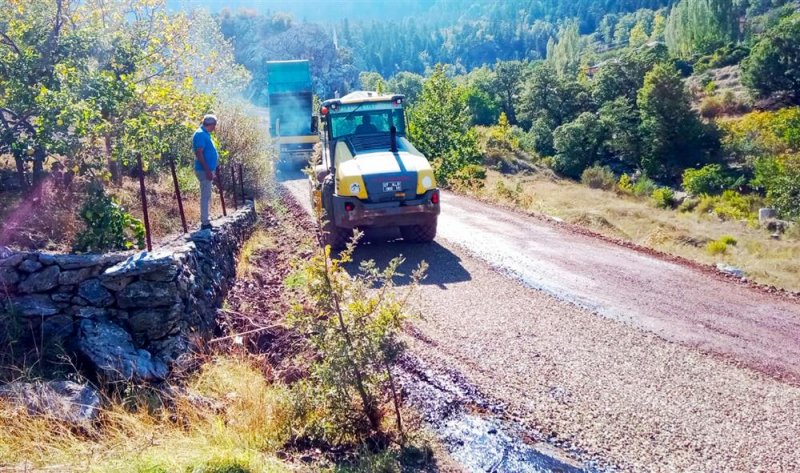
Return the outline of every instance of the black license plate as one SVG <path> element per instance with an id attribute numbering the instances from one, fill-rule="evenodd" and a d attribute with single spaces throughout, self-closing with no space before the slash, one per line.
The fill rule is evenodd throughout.
<path id="1" fill-rule="evenodd" d="M 389 181 L 387 182 L 383 182 L 383 192 L 398 192 L 402 190 L 402 185 L 400 181 Z"/>

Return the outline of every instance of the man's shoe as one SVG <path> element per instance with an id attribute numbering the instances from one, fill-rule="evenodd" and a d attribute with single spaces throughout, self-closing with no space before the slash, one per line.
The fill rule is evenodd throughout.
<path id="1" fill-rule="evenodd" d="M 213 227 L 211 223 L 206 223 L 208 224 L 202 224 L 201 226 L 201 230 L 211 230 Z"/>

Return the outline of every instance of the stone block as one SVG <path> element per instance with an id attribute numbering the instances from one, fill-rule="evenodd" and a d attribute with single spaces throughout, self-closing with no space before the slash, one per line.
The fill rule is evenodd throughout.
<path id="1" fill-rule="evenodd" d="M 148 340 L 155 340 L 163 338 L 170 334 L 180 319 L 182 311 L 182 305 L 178 304 L 168 309 L 159 309 L 153 308 L 134 311 L 130 313 L 128 323 L 132 330 L 137 334 L 142 335 Z"/>
<path id="2" fill-rule="evenodd" d="M 0 285 L 10 286 L 19 283 L 20 277 L 16 270 L 12 267 L 0 267 Z"/>
<path id="3" fill-rule="evenodd" d="M 13 310 L 18 311 L 23 315 L 28 317 L 45 316 L 51 316 L 59 313 L 59 309 L 55 303 L 51 300 L 50 296 L 46 295 L 30 295 L 12 299 L 11 303 Z"/>
<path id="4" fill-rule="evenodd" d="M 24 253 L 10 253 L 5 257 L 0 260 L 0 267 L 16 267 L 25 260 L 26 254 Z"/>
<path id="5" fill-rule="evenodd" d="M 92 274 L 92 268 L 84 268 L 76 270 L 70 270 L 62 271 L 59 276 L 59 285 L 77 285 L 90 278 Z"/>
<path id="6" fill-rule="evenodd" d="M 114 296 L 101 284 L 100 280 L 95 278 L 96 279 L 90 279 L 81 283 L 78 290 L 78 294 L 83 298 L 87 300 L 90 305 L 105 307 L 112 305 L 114 302 Z"/>
<path id="7" fill-rule="evenodd" d="M 20 263 L 17 267 L 17 269 L 26 273 L 33 273 L 37 271 L 43 267 L 43 264 L 38 261 L 35 257 L 31 257 L 26 259 Z"/>
<path id="8" fill-rule="evenodd" d="M 149 351 L 134 347 L 131 335 L 118 325 L 108 322 L 87 319 L 81 321 L 78 336 L 78 346 L 80 351 L 93 365 L 98 373 L 105 378 L 113 381 L 128 380 L 156 381 L 165 379 L 168 369 L 165 363 L 159 358 L 154 358 Z"/>
<path id="9" fill-rule="evenodd" d="M 57 266 L 50 266 L 41 271 L 31 274 L 17 286 L 17 290 L 22 293 L 36 293 L 50 290 L 58 286 L 58 281 L 60 270 Z"/>
<path id="10" fill-rule="evenodd" d="M 117 293 L 117 298 L 118 306 L 123 309 L 132 308 L 146 308 L 171 306 L 177 302 L 178 296 L 175 283 L 170 283 L 146 281 L 137 281 L 128 285 L 124 289 Z"/>

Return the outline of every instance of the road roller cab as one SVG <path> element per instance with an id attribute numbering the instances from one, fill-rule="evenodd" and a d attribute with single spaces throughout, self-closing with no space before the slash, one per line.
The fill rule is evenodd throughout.
<path id="1" fill-rule="evenodd" d="M 327 242 L 337 249 L 345 246 L 355 228 L 384 227 L 399 227 L 404 239 L 415 242 L 426 242 L 434 239 L 439 211 L 439 193 L 432 167 L 424 155 L 417 150 L 407 138 L 403 95 L 384 95 L 373 92 L 355 92 L 344 97 L 323 102 L 320 112 L 322 127 L 322 159 L 314 170 L 313 197 L 317 206 L 325 213 Z"/>

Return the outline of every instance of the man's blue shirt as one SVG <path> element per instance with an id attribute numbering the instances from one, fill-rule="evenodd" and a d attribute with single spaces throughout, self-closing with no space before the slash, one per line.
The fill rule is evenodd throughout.
<path id="1" fill-rule="evenodd" d="M 210 133 L 205 128 L 201 126 L 196 131 L 193 136 L 193 150 L 196 154 L 197 148 L 202 148 L 205 161 L 211 171 L 215 171 L 217 167 L 218 153 L 213 141 Z M 195 169 L 198 171 L 204 171 L 204 169 L 198 160 L 195 158 Z"/>

